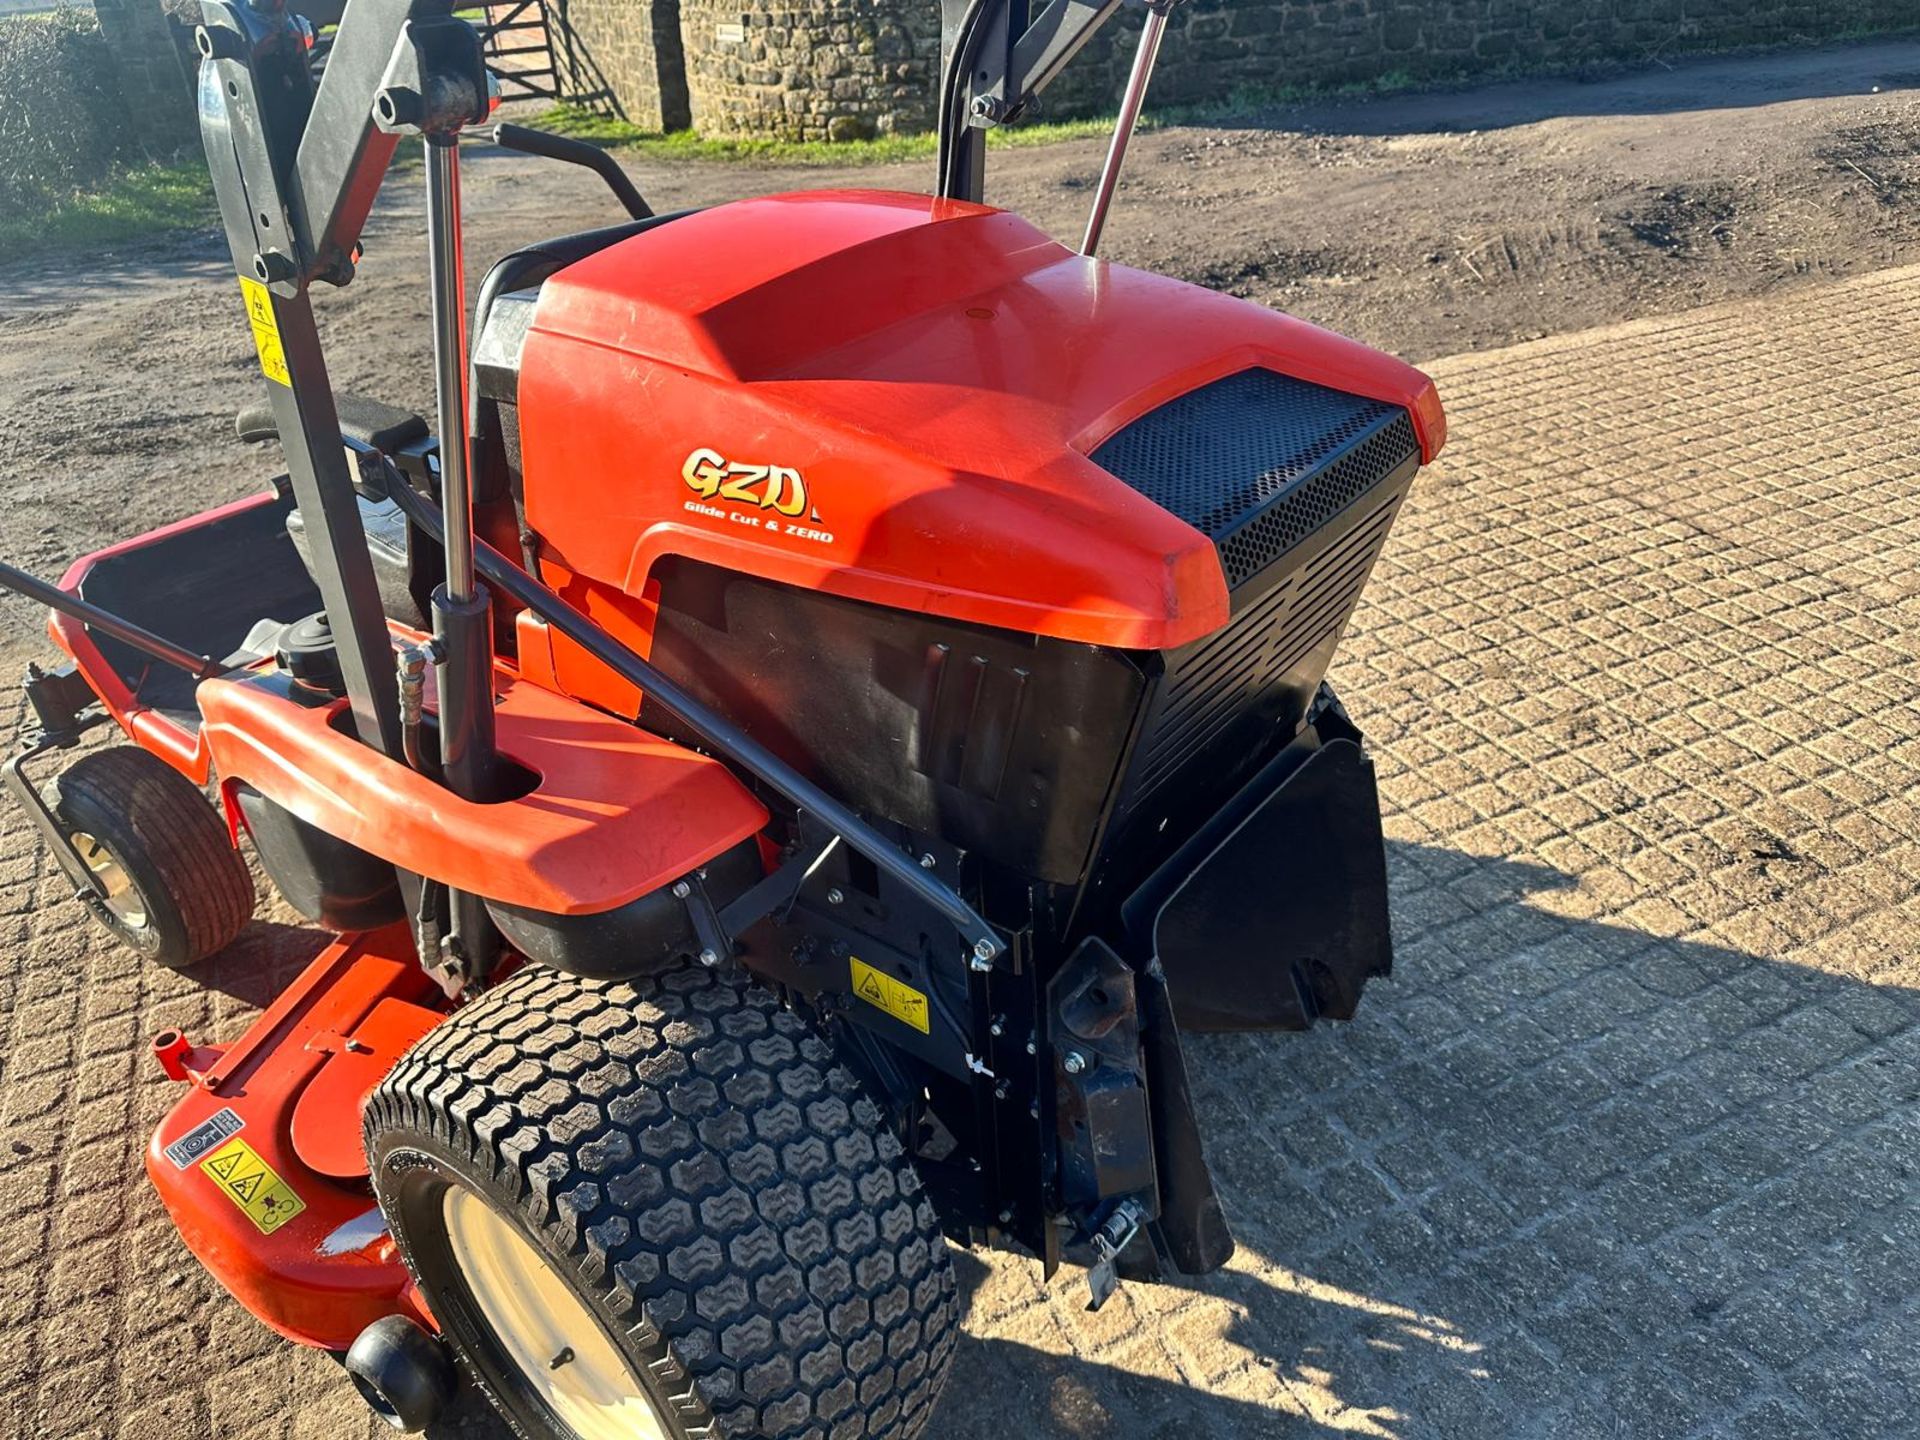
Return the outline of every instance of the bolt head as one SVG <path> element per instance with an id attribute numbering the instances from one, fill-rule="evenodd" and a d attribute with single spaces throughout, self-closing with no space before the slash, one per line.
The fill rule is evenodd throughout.
<path id="1" fill-rule="evenodd" d="M 839 888 L 835 887 L 829 889 L 826 896 L 828 903 L 832 905 L 839 905 L 843 903 L 845 896 Z"/>
<path id="2" fill-rule="evenodd" d="M 1070 1051 L 1063 1057 L 1062 1066 L 1066 1073 L 1070 1075 L 1078 1075 L 1084 1072 L 1088 1066 L 1087 1058 L 1079 1051 Z"/>
<path id="3" fill-rule="evenodd" d="M 919 863 L 921 867 L 930 870 L 934 869 L 937 864 L 935 856 L 930 853 L 924 853 L 920 856 Z"/>
<path id="4" fill-rule="evenodd" d="M 255 254 L 252 269 L 257 279 L 268 285 L 289 282 L 297 278 L 298 272 L 291 258 L 279 250 L 270 249 Z"/>
<path id="5" fill-rule="evenodd" d="M 678 899 L 685 899 L 691 894 L 691 887 L 687 881 L 682 880 L 673 884 L 671 894 Z"/>
<path id="6" fill-rule="evenodd" d="M 706 968 L 712 968 L 718 965 L 719 959 L 717 953 L 711 948 L 704 948 L 699 952 L 698 959 L 700 964 Z"/>

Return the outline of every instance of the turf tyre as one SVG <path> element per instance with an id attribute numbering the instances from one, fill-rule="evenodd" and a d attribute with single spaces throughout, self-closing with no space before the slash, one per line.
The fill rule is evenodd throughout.
<path id="1" fill-rule="evenodd" d="M 194 965 L 230 944 L 254 913 L 255 889 L 247 864 L 231 844 L 228 831 L 200 789 L 157 757 L 132 746 L 117 746 L 85 754 L 55 779 L 51 799 L 53 810 L 69 837 L 90 837 L 122 871 L 137 896 L 141 913 L 138 922 L 105 903 L 88 907 L 102 925 L 122 943 L 164 967 L 178 970 Z"/>
<path id="2" fill-rule="evenodd" d="M 572 1440 L 476 1302 L 449 1238 L 447 1186 L 464 1186 L 510 1223 L 590 1314 L 642 1384 L 672 1440 L 911 1440 L 923 1431 L 951 1361 L 957 1323 L 956 1280 L 933 1206 L 883 1115 L 817 1032 L 746 975 L 687 966 L 636 980 L 578 978 L 531 966 L 469 1005 L 421 1041 L 369 1097 L 364 1127 L 374 1187 L 401 1251 L 469 1375 L 524 1440 Z"/>

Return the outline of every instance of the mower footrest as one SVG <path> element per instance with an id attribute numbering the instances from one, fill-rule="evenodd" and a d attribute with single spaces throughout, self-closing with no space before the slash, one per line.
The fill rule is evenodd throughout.
<path id="1" fill-rule="evenodd" d="M 467 801 L 427 776 L 359 742 L 350 733 L 344 700 L 322 709 L 303 706 L 272 686 L 270 677 L 204 681 L 198 692 L 208 749 L 224 783 L 244 782 L 307 824 L 407 871 L 501 904 L 553 915 L 599 915 L 650 894 L 754 835 L 767 824 L 767 811 L 721 762 L 650 734 L 637 726 L 503 673 L 495 717 L 499 755 L 525 783 L 523 792 L 490 804 Z"/>

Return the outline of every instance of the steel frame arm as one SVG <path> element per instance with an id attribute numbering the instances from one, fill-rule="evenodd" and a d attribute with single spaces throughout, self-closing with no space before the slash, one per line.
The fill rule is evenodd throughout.
<path id="1" fill-rule="evenodd" d="M 300 139 L 287 193 L 292 217 L 312 277 L 343 285 L 351 278 L 354 252 L 399 139 L 374 124 L 374 101 L 407 22 L 418 15 L 447 13 L 449 7 L 421 5 L 417 0 L 349 0 Z"/>
<path id="2" fill-rule="evenodd" d="M 1035 16 L 1027 0 L 943 0 L 943 50 L 939 195 L 979 203 L 984 190 L 985 134 L 995 125 L 1016 119 L 1112 16 L 1130 0 L 1052 0 Z"/>
<path id="3" fill-rule="evenodd" d="M 318 91 L 309 73 L 311 27 L 269 0 L 202 0 L 200 116 L 208 163 L 296 498 L 306 522 L 320 595 L 334 632 L 357 731 L 362 741 L 392 756 L 402 751 L 390 643 L 308 290 L 315 279 L 345 285 L 352 277 L 354 251 L 396 145 L 395 130 L 485 112 L 486 77 L 472 29 L 451 18 L 451 0 L 349 0 Z"/>
<path id="4" fill-rule="evenodd" d="M 1010 66 L 1010 90 L 1015 108 L 1026 103 L 1051 83 L 1102 25 L 1120 9 L 1126 0 L 1052 0 L 1014 45 Z"/>
<path id="5" fill-rule="evenodd" d="M 305 37 L 289 16 L 259 12 L 234 0 L 203 0 L 200 118 L 209 167 L 283 448 L 292 489 L 309 527 L 321 600 L 333 625 L 357 731 L 363 741 L 387 754 L 399 754 L 400 736 L 388 636 L 304 272 L 305 250 L 289 217 L 285 185 L 308 122 L 311 96 Z M 345 30 L 365 15 L 394 0 L 352 0 Z"/>

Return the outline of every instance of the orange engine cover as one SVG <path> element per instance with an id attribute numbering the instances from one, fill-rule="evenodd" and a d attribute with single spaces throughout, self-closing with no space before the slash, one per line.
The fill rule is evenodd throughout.
<path id="1" fill-rule="evenodd" d="M 560 576 L 642 596 L 655 563 L 671 553 L 879 604 L 1087 643 L 1166 650 L 1218 630 L 1229 618 L 1229 594 L 1212 541 L 1086 458 L 1113 431 L 1178 395 L 1253 365 L 1409 409 L 1428 460 L 1445 436 L 1431 382 L 1401 362 L 1254 304 L 1073 253 L 1016 216 L 986 207 L 897 193 L 808 192 L 729 204 L 647 231 L 565 269 L 544 285 L 521 354 L 519 405 L 528 522 Z"/>

